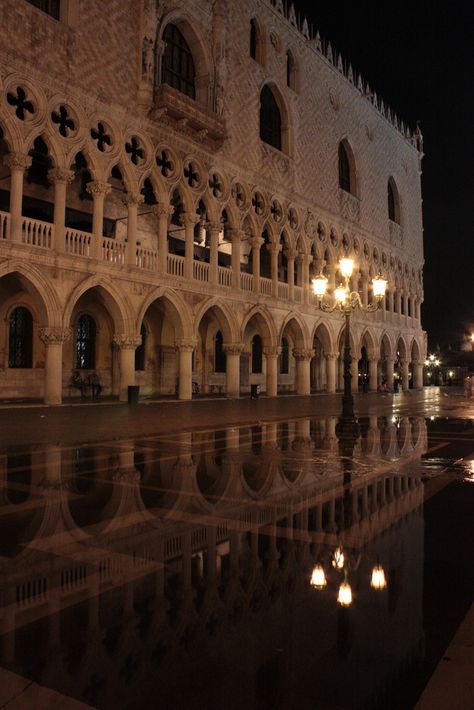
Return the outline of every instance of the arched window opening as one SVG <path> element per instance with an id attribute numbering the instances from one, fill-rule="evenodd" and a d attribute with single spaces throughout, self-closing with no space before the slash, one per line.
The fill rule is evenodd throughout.
<path id="1" fill-rule="evenodd" d="M 252 373 L 257 374 L 261 374 L 263 365 L 262 358 L 262 340 L 259 334 L 255 334 L 252 340 L 252 358 L 251 356 L 252 364 Z"/>
<path id="2" fill-rule="evenodd" d="M 390 310 L 390 293 L 387 289 L 385 295 L 385 310 L 388 311 Z"/>
<path id="3" fill-rule="evenodd" d="M 260 250 L 260 276 L 266 278 L 271 278 L 271 254 L 270 250 L 271 242 L 269 234 L 267 230 L 264 230 L 262 235 L 264 242 Z"/>
<path id="4" fill-rule="evenodd" d="M 169 23 L 165 29 L 163 35 L 163 39 L 165 43 L 165 49 L 162 64 L 162 82 L 174 88 L 193 99 L 195 99 L 195 69 L 193 57 L 188 45 L 184 37 L 176 25 Z"/>
<path id="5" fill-rule="evenodd" d="M 398 224 L 400 223 L 400 219 L 399 200 L 397 190 L 395 185 L 392 179 L 389 179 L 387 187 L 388 216 L 391 221 L 392 221 Z"/>
<path id="6" fill-rule="evenodd" d="M 350 193 L 352 192 L 352 187 L 350 163 L 348 154 L 346 149 L 342 142 L 340 143 L 338 153 L 339 175 L 339 187 L 344 190 Z"/>
<path id="7" fill-rule="evenodd" d="M 257 60 L 258 34 L 258 31 L 256 22 L 253 18 L 250 23 L 250 56 L 252 59 Z"/>
<path id="8" fill-rule="evenodd" d="M 141 343 L 135 350 L 135 371 L 144 371 L 145 369 L 146 340 L 147 334 L 145 325 L 142 323 L 140 332 L 141 336 Z"/>
<path id="9" fill-rule="evenodd" d="M 96 325 L 94 320 L 89 314 L 83 314 L 78 319 L 76 327 L 75 350 L 75 368 L 87 370 L 96 368 L 95 367 Z"/>
<path id="10" fill-rule="evenodd" d="M 50 181 L 48 176 L 48 172 L 52 167 L 53 163 L 49 153 L 48 147 L 42 137 L 38 136 L 35 140 L 32 147 L 28 153 L 32 160 L 31 164 L 26 173 L 26 182 L 40 185 L 46 189 L 50 187 Z"/>
<path id="11" fill-rule="evenodd" d="M 276 100 L 269 86 L 265 85 L 261 91 L 260 100 L 260 136 L 261 140 L 279 150 L 282 150 L 282 124 L 280 110 Z"/>
<path id="12" fill-rule="evenodd" d="M 286 54 L 286 78 L 287 86 L 296 92 L 296 70 L 295 61 L 291 52 L 288 50 Z"/>
<path id="13" fill-rule="evenodd" d="M 288 339 L 284 337 L 281 342 L 280 370 L 280 374 L 289 374 L 289 344 Z"/>
<path id="14" fill-rule="evenodd" d="M 411 298 L 408 298 L 407 303 L 408 313 L 408 317 L 411 317 L 412 315 L 412 303 Z"/>
<path id="15" fill-rule="evenodd" d="M 215 336 L 214 347 L 214 371 L 217 373 L 226 373 L 226 356 L 225 352 L 223 348 L 223 336 L 221 331 L 217 331 Z"/>
<path id="16" fill-rule="evenodd" d="M 144 182 L 143 187 L 141 193 L 144 197 L 144 204 L 150 206 L 157 204 L 157 200 L 155 194 L 152 182 L 149 178 L 146 178 Z"/>
<path id="17" fill-rule="evenodd" d="M 33 321 L 31 313 L 24 307 L 19 306 L 12 311 L 9 321 L 9 368 L 32 368 L 32 351 L 33 329 Z"/>

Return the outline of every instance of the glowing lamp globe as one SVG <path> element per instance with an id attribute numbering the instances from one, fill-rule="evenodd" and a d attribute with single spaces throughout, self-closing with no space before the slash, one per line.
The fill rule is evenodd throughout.
<path id="1" fill-rule="evenodd" d="M 381 298 L 385 296 L 386 287 L 388 282 L 380 276 L 377 277 L 372 280 L 373 293 L 376 298 Z"/>
<path id="2" fill-rule="evenodd" d="M 321 564 L 316 564 L 313 569 L 310 581 L 311 586 L 317 589 L 322 589 L 326 586 L 327 582 L 324 570 Z"/>
<path id="3" fill-rule="evenodd" d="M 315 295 L 319 297 L 323 297 L 326 293 L 328 280 L 325 276 L 321 274 L 312 280 L 313 291 Z"/>
<path id="4" fill-rule="evenodd" d="M 371 583 L 371 587 L 376 590 L 382 590 L 387 587 L 387 583 L 384 570 L 381 565 L 375 565 L 372 570 Z"/>
<path id="5" fill-rule="evenodd" d="M 350 606 L 352 602 L 352 591 L 350 586 L 347 582 L 343 582 L 339 588 L 338 594 L 337 601 L 341 606 L 346 607 Z"/>
<path id="6" fill-rule="evenodd" d="M 335 291 L 334 294 L 337 302 L 341 303 L 341 304 L 345 302 L 348 291 L 344 286 L 340 285 Z"/>
<path id="7" fill-rule="evenodd" d="M 343 551 L 341 547 L 337 547 L 335 551 L 333 557 L 332 564 L 334 568 L 338 569 L 342 569 L 344 566 L 345 559 Z"/>
<path id="8" fill-rule="evenodd" d="M 354 261 L 349 258 L 344 258 L 339 261 L 339 266 L 341 273 L 344 278 L 350 278 L 353 272 L 354 265 Z"/>

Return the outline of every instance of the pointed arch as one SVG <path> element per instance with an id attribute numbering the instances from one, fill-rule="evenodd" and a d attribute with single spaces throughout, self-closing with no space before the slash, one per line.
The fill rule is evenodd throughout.
<path id="1" fill-rule="evenodd" d="M 266 308 L 261 306 L 255 306 L 247 313 L 242 324 L 240 341 L 244 343 L 245 331 L 251 320 L 253 320 L 257 323 L 258 329 L 262 337 L 264 347 L 275 347 L 277 344 L 277 334 L 274 322 L 270 314 Z"/>
<path id="2" fill-rule="evenodd" d="M 74 308 L 82 295 L 91 290 L 97 290 L 103 298 L 105 307 L 111 315 L 116 333 L 123 334 L 135 334 L 134 321 L 131 308 L 127 298 L 119 288 L 109 279 L 94 275 L 82 281 L 74 290 L 69 297 L 65 309 L 63 319 L 63 325 L 68 328 L 71 321 Z"/>
<path id="3" fill-rule="evenodd" d="M 339 187 L 343 190 L 357 197 L 358 192 L 356 164 L 353 150 L 347 138 L 340 141 L 338 148 L 338 165 Z"/>
<path id="4" fill-rule="evenodd" d="M 211 313 L 215 317 L 224 339 L 224 343 L 233 343 L 238 342 L 239 336 L 239 328 L 234 316 L 225 303 L 214 297 L 204 302 L 199 309 L 195 317 L 194 334 L 196 338 L 199 331 L 199 327 L 204 316 Z"/>
<path id="5" fill-rule="evenodd" d="M 400 197 L 398 189 L 395 181 L 393 177 L 391 176 L 388 181 L 387 186 L 387 201 L 388 219 L 400 225 Z"/>
<path id="6" fill-rule="evenodd" d="M 288 314 L 283 323 L 280 329 L 279 336 L 279 341 L 280 343 L 286 331 L 290 333 L 295 347 L 307 349 L 309 347 L 309 333 L 306 324 L 297 312 L 293 311 Z"/>
<path id="7" fill-rule="evenodd" d="M 194 332 L 191 313 L 187 304 L 179 294 L 172 290 L 161 286 L 151 292 L 144 301 L 140 309 L 136 322 L 136 332 L 140 331 L 143 320 L 148 309 L 154 302 L 161 300 L 170 306 L 173 316 L 173 323 L 175 327 L 177 339 L 188 339 L 192 338 Z"/>
<path id="8" fill-rule="evenodd" d="M 334 342 L 334 336 L 326 322 L 321 319 L 316 325 L 314 329 L 311 342 L 314 343 L 314 340 L 317 339 L 322 343 L 323 350 L 326 355 L 334 352 L 337 350 L 337 346 Z"/>
<path id="9" fill-rule="evenodd" d="M 292 142 L 290 112 L 285 100 L 275 83 L 271 82 L 267 82 L 262 86 L 260 94 L 260 137 L 262 141 L 287 154 L 292 156 Z"/>
<path id="10" fill-rule="evenodd" d="M 10 274 L 16 274 L 20 276 L 23 288 L 34 296 L 36 302 L 40 308 L 40 316 L 43 320 L 43 325 L 48 326 L 55 326 L 61 324 L 61 309 L 58 295 L 51 285 L 51 281 L 44 276 L 37 268 L 25 262 L 20 262 L 14 260 L 2 263 L 0 266 L 0 279 Z"/>

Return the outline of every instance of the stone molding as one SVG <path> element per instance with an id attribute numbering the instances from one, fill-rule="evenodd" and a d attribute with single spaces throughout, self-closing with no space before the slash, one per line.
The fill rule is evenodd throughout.
<path id="1" fill-rule="evenodd" d="M 188 213 L 181 213 L 179 220 L 182 226 L 186 227 L 190 227 L 190 226 L 194 227 L 200 220 L 200 216 L 194 213 Z"/>
<path id="2" fill-rule="evenodd" d="M 249 244 L 251 245 L 252 249 L 256 249 L 259 250 L 263 244 L 265 240 L 261 237 L 257 236 L 254 236 L 249 238 Z"/>
<path id="3" fill-rule="evenodd" d="M 152 211 L 155 217 L 159 218 L 164 217 L 168 218 L 174 213 L 174 209 L 171 205 L 167 205 L 160 203 L 152 206 Z"/>
<path id="4" fill-rule="evenodd" d="M 263 354 L 264 354 L 266 358 L 277 358 L 281 353 L 281 347 L 273 346 L 267 346 L 263 348 Z"/>
<path id="5" fill-rule="evenodd" d="M 314 356 L 315 352 L 313 349 L 295 348 L 292 351 L 294 358 L 299 361 L 306 361 L 311 360 Z"/>
<path id="6" fill-rule="evenodd" d="M 205 226 L 211 233 L 214 232 L 220 233 L 223 229 L 223 224 L 219 222 L 207 222 Z"/>
<path id="7" fill-rule="evenodd" d="M 226 353 L 226 354 L 235 355 L 240 355 L 244 348 L 244 344 L 242 343 L 223 343 L 223 348 Z"/>
<path id="8" fill-rule="evenodd" d="M 122 198 L 123 205 L 130 206 L 143 204 L 144 200 L 144 196 L 140 193 L 131 192 L 127 192 Z"/>
<path id="9" fill-rule="evenodd" d="M 72 334 L 72 328 L 63 328 L 59 326 L 54 327 L 41 327 L 38 332 L 39 339 L 47 346 L 54 345 L 62 345 L 70 339 Z"/>
<path id="10" fill-rule="evenodd" d="M 194 351 L 196 346 L 196 342 L 192 340 L 188 340 L 185 339 L 176 341 L 175 345 L 175 349 L 179 351 L 180 352 L 192 352 Z"/>

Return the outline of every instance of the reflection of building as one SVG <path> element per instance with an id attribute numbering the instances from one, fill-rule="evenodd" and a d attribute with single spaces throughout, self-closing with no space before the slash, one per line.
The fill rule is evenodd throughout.
<path id="1" fill-rule="evenodd" d="M 334 418 L 312 423 L 308 420 L 181 436 L 174 443 L 158 438 L 66 451 L 51 447 L 21 460 L 2 456 L 4 495 L 1 513 L 8 536 L 2 538 L 0 640 L 2 665 L 103 708 L 120 696 L 125 704 L 139 697 L 145 705 L 158 691 L 165 707 L 181 707 L 177 699 L 196 704 L 197 690 L 208 699 L 208 708 L 222 707 L 221 692 L 228 700 L 226 707 L 240 707 L 242 699 L 252 708 L 255 693 L 263 693 L 272 678 L 279 693 L 305 692 L 316 683 L 319 693 L 326 694 L 341 661 L 350 675 L 363 658 L 372 659 L 381 643 L 381 628 L 389 629 L 381 654 L 360 671 L 358 691 L 368 698 L 385 690 L 393 673 L 421 650 L 422 513 L 423 492 L 417 467 L 426 446 L 426 427 L 423 420 L 378 421 L 374 418 L 364 423 L 362 437 L 355 448 L 351 484 L 343 488 L 344 473 L 338 453 Z M 347 550 L 362 557 L 354 582 L 355 600 L 349 617 L 340 615 L 333 596 L 317 596 L 307 583 L 316 551 L 342 542 Z M 368 586 L 372 557 L 384 563 L 389 579 L 389 590 L 374 598 Z M 34 660 L 31 656 L 31 639 L 36 639 Z"/>
<path id="2" fill-rule="evenodd" d="M 43 396 L 50 404 L 77 392 L 68 387 L 73 368 L 99 371 L 105 393 L 126 397 L 127 386 L 136 382 L 145 394 L 173 394 L 190 399 L 193 388 L 233 396 L 257 383 L 271 396 L 283 391 L 335 390 L 342 382 L 340 319 L 316 311 L 309 279 L 323 269 L 331 290 L 338 284 L 338 257 L 351 253 L 359 264 L 351 284 L 366 302 L 371 299 L 370 280 L 380 271 L 390 282 L 383 309 L 369 324 L 361 314 L 353 321 L 354 387 L 359 356 L 370 375 L 371 390 L 385 377 L 391 384 L 395 361 L 400 363 L 403 386 L 408 388 L 410 367 L 414 386 L 420 387 L 424 346 L 420 310 L 423 299 L 420 170 L 422 134 L 413 134 L 329 46 L 309 36 L 307 23 L 299 24 L 292 8 L 285 15 L 282 2 L 245 0 L 237 6 L 227 0 L 159 3 L 131 0 L 99 0 L 91 4 L 70 0 L 40 3 L 19 0 L 18 12 L 6 13 L 1 30 L 0 185 L 0 383 L 3 396 Z"/>

